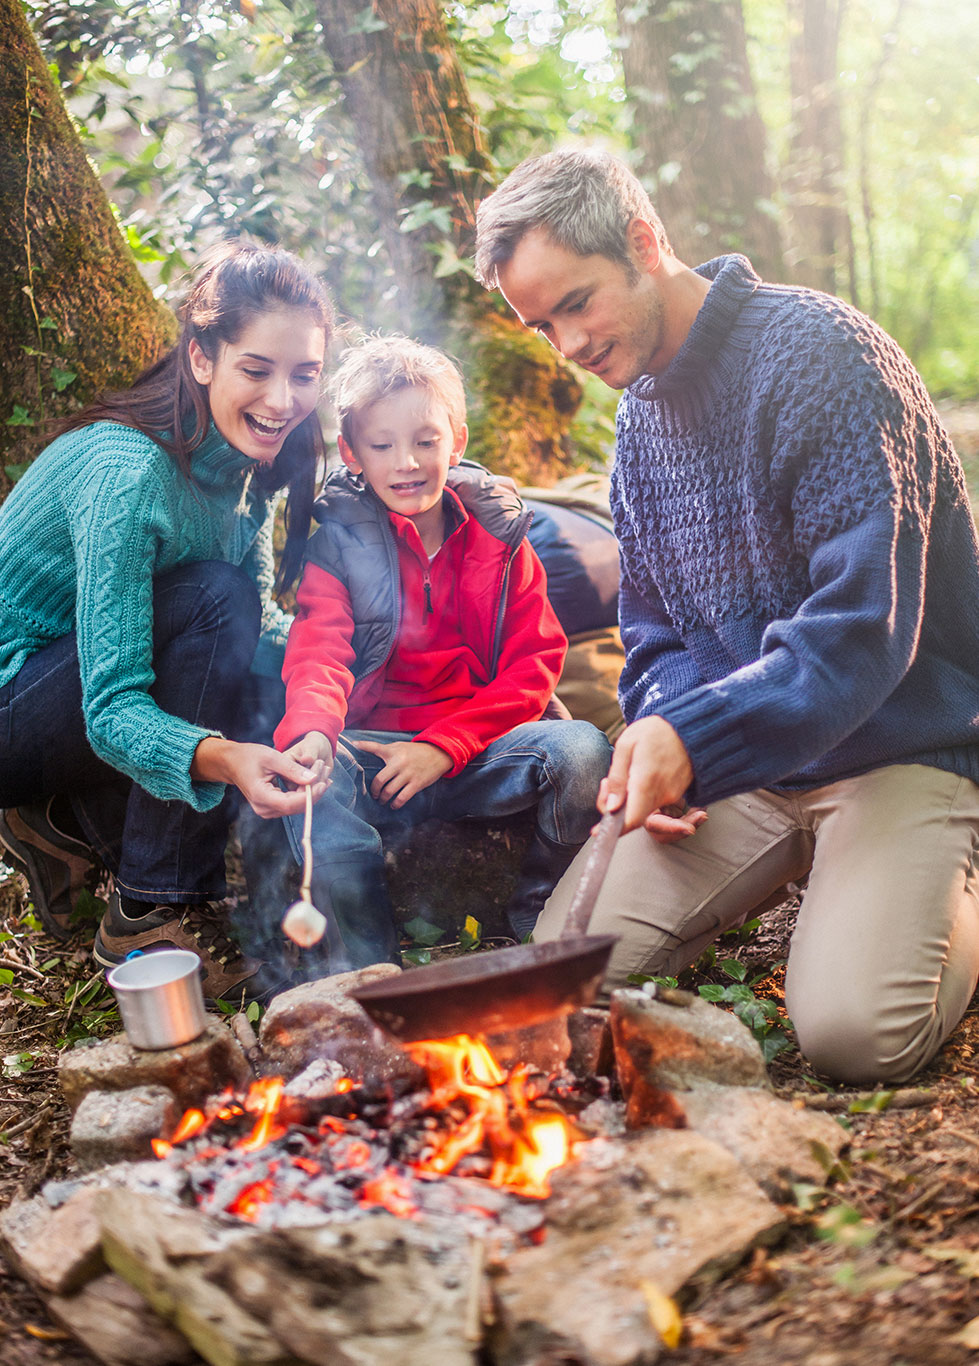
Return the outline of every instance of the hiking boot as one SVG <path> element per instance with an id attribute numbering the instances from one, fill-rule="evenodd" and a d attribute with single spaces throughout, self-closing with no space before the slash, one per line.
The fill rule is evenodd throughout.
<path id="1" fill-rule="evenodd" d="M 208 1000 L 250 1001 L 260 1000 L 285 985 L 281 976 L 275 976 L 268 964 L 244 956 L 229 935 L 226 912 L 212 903 L 196 905 L 147 905 L 146 913 L 133 917 L 123 911 L 118 892 L 113 892 L 95 937 L 93 955 L 97 963 L 108 970 L 136 951 L 170 948 L 189 950 L 201 958 L 203 993 Z"/>
<path id="2" fill-rule="evenodd" d="M 535 830 L 522 865 L 515 888 L 505 909 L 510 926 L 519 942 L 525 942 L 534 929 L 541 910 L 559 880 L 581 848 L 581 844 L 563 844 L 551 840 L 539 830 Z"/>
<path id="3" fill-rule="evenodd" d="M 60 828 L 51 813 L 55 798 L 0 811 L 0 843 L 18 869 L 26 875 L 35 911 L 49 934 L 60 940 L 66 940 L 72 932 L 71 920 L 82 892 L 94 893 L 103 873 L 94 853 L 87 843 Z"/>

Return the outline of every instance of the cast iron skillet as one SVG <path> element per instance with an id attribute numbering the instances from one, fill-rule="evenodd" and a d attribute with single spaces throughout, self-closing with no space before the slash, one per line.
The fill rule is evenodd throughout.
<path id="1" fill-rule="evenodd" d="M 408 971 L 400 977 L 381 980 L 351 993 L 376 1023 L 402 1042 L 441 1038 L 460 1033 L 481 1034 L 526 1026 L 593 1002 L 618 935 L 588 936 L 588 924 L 624 821 L 624 807 L 603 816 L 559 939 L 475 954 Z"/>

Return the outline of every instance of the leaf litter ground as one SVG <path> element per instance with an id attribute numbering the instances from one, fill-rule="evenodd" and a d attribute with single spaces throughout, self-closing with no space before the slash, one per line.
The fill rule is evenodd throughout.
<path id="1" fill-rule="evenodd" d="M 688 1366 L 731 1360 L 750 1366 L 946 1366 L 976 1361 L 979 1346 L 979 1065 L 979 995 L 932 1067 L 892 1097 L 834 1089 L 812 1073 L 794 1046 L 775 1056 L 769 1070 L 779 1095 L 831 1111 L 851 1132 L 851 1150 L 822 1185 L 796 1188 L 796 1203 L 786 1208 L 791 1229 L 777 1248 L 757 1250 L 751 1260 L 713 1285 L 691 1287 L 682 1298 L 684 1328 L 681 1343 L 663 1359 Z M 31 915 L 22 880 L 0 868 L 0 1207 L 70 1173 L 69 1116 L 57 1085 L 57 1055 L 82 1038 L 117 1032 L 118 1018 L 88 952 L 94 921 L 62 945 L 45 936 Z M 49 1319 L 43 1304 L 0 1260 L 0 1359 L 8 1366 L 95 1366 L 93 1358 Z M 758 998 L 781 1005 L 781 970 L 797 906 L 791 902 L 768 915 L 750 937 L 725 940 L 713 964 L 704 963 L 681 981 L 683 986 L 719 988 L 743 977 Z"/>

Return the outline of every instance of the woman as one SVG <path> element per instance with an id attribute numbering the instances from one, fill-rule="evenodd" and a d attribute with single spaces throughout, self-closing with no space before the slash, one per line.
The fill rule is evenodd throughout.
<path id="1" fill-rule="evenodd" d="M 320 284 L 289 254 L 238 243 L 225 245 L 204 264 L 186 297 L 178 345 L 123 393 L 100 398 L 65 425 L 0 507 L 0 808 L 0 841 L 28 875 L 36 911 L 49 932 L 63 939 L 96 853 L 113 875 L 114 889 L 95 939 L 95 958 L 108 967 L 135 949 L 164 944 L 192 947 L 203 957 L 205 994 L 260 993 L 259 964 L 239 956 L 213 903 L 224 895 L 224 854 L 235 786 L 261 817 L 293 813 L 304 805 L 303 786 L 324 790 L 305 768 L 266 745 L 241 741 L 241 697 L 249 669 L 284 638 L 287 620 L 272 603 L 272 521 L 277 490 L 288 487 L 287 536 L 278 587 L 292 581 L 306 540 L 322 439 L 315 408 L 333 311 Z"/>

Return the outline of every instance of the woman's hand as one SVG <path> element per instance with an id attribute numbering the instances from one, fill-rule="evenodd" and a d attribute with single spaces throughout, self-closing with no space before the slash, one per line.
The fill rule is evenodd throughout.
<path id="1" fill-rule="evenodd" d="M 325 784 L 323 791 L 330 783 L 335 760 L 333 747 L 327 736 L 320 732 L 311 731 L 284 751 L 284 755 L 301 764 L 311 772 L 316 783 L 323 780 Z"/>
<path id="2" fill-rule="evenodd" d="M 314 800 L 322 796 L 328 784 L 328 778 L 316 775 L 316 770 L 268 746 L 251 743 L 244 743 L 208 736 L 198 744 L 191 766 L 191 777 L 196 780 L 229 783 L 237 787 L 258 815 L 268 818 L 300 813 L 305 807 L 305 787 L 311 787 Z M 294 788 L 290 791 L 282 791 L 275 779 L 282 779 Z"/>
<path id="3" fill-rule="evenodd" d="M 452 760 L 446 752 L 434 745 L 419 741 L 399 741 L 387 743 L 357 739 L 355 746 L 384 760 L 384 766 L 371 783 L 371 795 L 379 802 L 390 805 L 392 809 L 400 809 L 415 795 L 446 774 L 452 767 Z"/>

